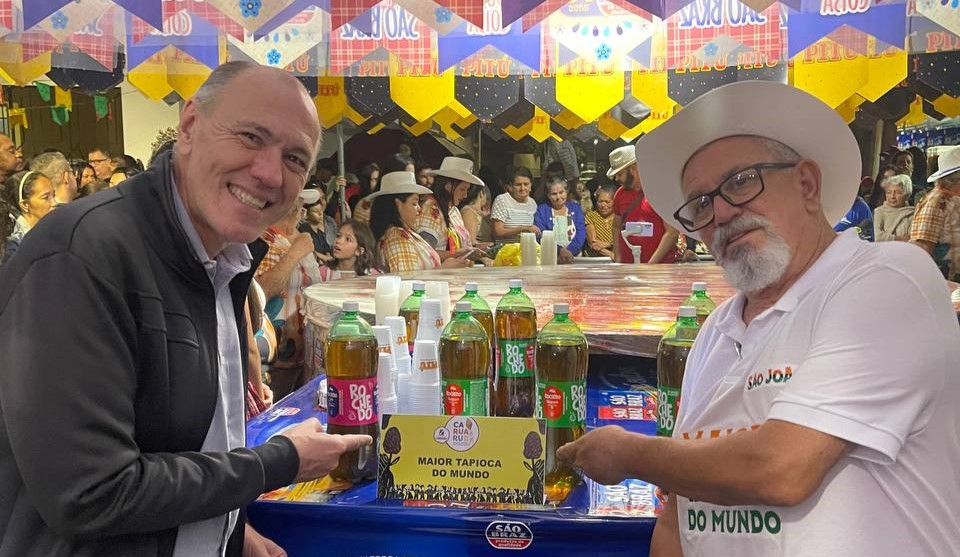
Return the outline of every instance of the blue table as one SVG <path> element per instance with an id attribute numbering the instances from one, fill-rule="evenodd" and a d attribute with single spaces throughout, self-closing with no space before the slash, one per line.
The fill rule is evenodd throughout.
<path id="1" fill-rule="evenodd" d="M 588 486 L 580 485 L 558 508 L 516 511 L 473 509 L 404 507 L 399 502 L 377 501 L 375 483 L 366 483 L 334 496 L 324 503 L 257 501 L 248 507 L 249 520 L 256 529 L 285 548 L 291 557 L 370 557 L 374 556 L 413 557 L 512 555 L 518 551 L 494 548 L 493 543 L 527 546 L 521 554 L 543 556 L 585 555 L 611 557 L 647 555 L 655 519 L 588 516 L 590 499 Z M 325 414 L 317 408 L 317 388 L 322 378 L 318 377 L 248 424 L 247 436 L 250 446 L 262 443 L 272 435 L 313 415 L 325 423 Z M 602 375 L 591 376 L 590 390 L 593 401 L 600 389 L 612 387 L 623 380 L 621 372 L 613 371 L 614 382 Z"/>

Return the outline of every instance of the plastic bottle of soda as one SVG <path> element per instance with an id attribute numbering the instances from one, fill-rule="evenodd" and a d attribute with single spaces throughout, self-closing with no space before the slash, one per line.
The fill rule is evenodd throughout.
<path id="1" fill-rule="evenodd" d="M 586 383 L 588 363 L 588 343 L 577 324 L 569 319 L 569 304 L 554 304 L 554 316 L 539 333 L 536 345 L 536 376 L 537 394 L 536 417 L 546 420 L 545 489 L 548 500 L 557 501 L 565 499 L 577 482 L 578 476 L 571 466 L 559 463 L 555 457 L 557 448 L 568 442 L 575 440 L 584 434 L 586 414 Z"/>
<path id="2" fill-rule="evenodd" d="M 454 317 L 445 327 L 439 340 L 439 362 L 442 381 L 443 406 L 444 414 L 451 415 L 488 416 L 488 385 L 489 349 L 489 339 L 480 322 L 471 315 L 472 307 L 469 301 L 458 301 L 455 306 Z"/>
<path id="3" fill-rule="evenodd" d="M 412 354 L 415 339 L 419 324 L 419 316 L 421 305 L 425 295 L 426 286 L 425 282 L 419 281 L 414 281 L 412 287 L 412 292 L 401 305 L 399 311 L 399 316 L 404 317 L 406 322 L 406 328 L 408 344 L 408 350 Z"/>
<path id="4" fill-rule="evenodd" d="M 376 338 L 370 325 L 358 315 L 359 307 L 358 302 L 348 301 L 343 303 L 341 316 L 335 321 L 327 336 L 325 348 L 325 357 L 327 377 L 328 432 L 334 434 L 370 434 L 374 440 L 373 445 L 341 455 L 338 466 L 330 475 L 335 479 L 355 482 L 368 478 L 374 478 L 377 470 L 377 461 L 373 447 L 377 447 L 378 431 L 378 407 L 377 372 L 379 355 Z"/>
<path id="5" fill-rule="evenodd" d="M 665 334 L 659 345 L 657 359 L 658 397 L 657 412 L 657 434 L 663 436 L 672 436 L 677 417 L 681 394 L 681 389 L 686 361 L 700 327 L 697 322 L 697 308 L 692 306 L 681 306 L 672 334 Z"/>
<path id="6" fill-rule="evenodd" d="M 516 417 L 530 417 L 534 416 L 535 396 L 535 351 L 537 330 L 536 309 L 531 299 L 522 292 L 522 279 L 512 279 L 509 283 L 509 292 L 498 302 L 495 319 L 497 374 L 495 407 L 497 416 Z"/>
<path id="7" fill-rule="evenodd" d="M 692 294 L 683 302 L 682 306 L 694 306 L 697 310 L 697 321 L 699 326 L 702 326 L 707 317 L 716 309 L 717 305 L 707 294 L 707 282 L 698 281 L 692 283 Z"/>
<path id="8" fill-rule="evenodd" d="M 494 405 L 495 397 L 493 396 L 496 373 L 494 362 L 495 362 L 495 353 L 494 349 L 495 339 L 495 334 L 493 312 L 488 304 L 478 293 L 478 284 L 475 282 L 467 282 L 465 285 L 465 295 L 458 300 L 470 302 L 472 309 L 472 316 L 481 324 L 488 336 L 489 348 L 489 357 L 488 376 L 489 380 L 488 391 L 490 394 L 488 409 L 488 415 L 494 415 Z"/>

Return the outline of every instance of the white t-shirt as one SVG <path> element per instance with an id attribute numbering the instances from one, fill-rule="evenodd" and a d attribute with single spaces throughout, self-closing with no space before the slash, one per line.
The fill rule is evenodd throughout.
<path id="1" fill-rule="evenodd" d="M 924 251 L 903 242 L 870 243 L 859 240 L 853 231 L 841 234 L 781 299 L 745 327 L 742 319 L 743 295 L 737 295 L 718 307 L 701 329 L 687 365 L 675 438 L 715 438 L 776 419 L 804 426 L 847 440 L 853 449 L 835 466 L 812 496 L 796 507 L 720 506 L 677 497 L 681 543 L 685 556 L 842 556 L 847 557 L 960 555 L 960 329 L 943 279 Z"/>
<path id="2" fill-rule="evenodd" d="M 508 227 L 532 226 L 534 222 L 534 216 L 537 209 L 537 204 L 532 198 L 528 197 L 524 203 L 519 203 L 508 193 L 503 193 L 496 197 L 491 209 L 491 219 L 501 221 Z M 500 239 L 503 243 L 519 242 L 519 235 Z"/>

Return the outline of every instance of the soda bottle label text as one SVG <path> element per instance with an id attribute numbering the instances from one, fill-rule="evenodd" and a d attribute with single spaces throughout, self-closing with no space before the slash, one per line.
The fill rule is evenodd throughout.
<path id="1" fill-rule="evenodd" d="M 501 339 L 498 343 L 498 354 L 497 352 L 499 376 L 506 378 L 517 378 L 532 377 L 534 373 L 535 351 L 535 339 L 505 340 Z"/>
<path id="2" fill-rule="evenodd" d="M 535 409 L 535 417 L 546 420 L 547 427 L 556 428 L 566 428 L 581 427 L 585 424 L 586 412 L 586 396 L 584 383 L 579 381 L 537 381 L 537 403 Z"/>
<path id="3" fill-rule="evenodd" d="M 327 384 L 328 421 L 330 425 L 349 426 L 360 426 L 378 423 L 378 390 L 376 377 L 357 379 L 339 379 L 328 377 Z"/>
<path id="4" fill-rule="evenodd" d="M 676 423 L 677 413 L 679 405 L 681 388 L 677 387 L 663 386 L 658 389 L 657 412 L 657 436 L 673 437 L 672 436 Z"/>

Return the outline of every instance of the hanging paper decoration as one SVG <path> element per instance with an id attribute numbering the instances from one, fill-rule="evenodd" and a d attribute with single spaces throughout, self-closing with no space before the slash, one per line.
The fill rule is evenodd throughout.
<path id="1" fill-rule="evenodd" d="M 11 127 L 21 126 L 25 129 L 29 128 L 29 123 L 26 111 L 24 108 L 11 108 L 8 112 L 8 122 Z"/>
<path id="2" fill-rule="evenodd" d="M 790 15 L 788 30 L 788 54 L 790 58 L 843 25 L 848 25 L 867 33 L 888 44 L 903 49 L 906 33 L 906 7 L 901 3 L 872 5 L 872 0 L 861 0 L 867 5 L 867 9 L 853 8 L 847 3 L 833 0 L 803 0 L 802 12 Z"/>
<path id="3" fill-rule="evenodd" d="M 250 59 L 260 64 L 284 68 L 324 39 L 324 11 L 314 8 L 299 13 L 292 19 L 285 24 L 275 29 L 261 39 L 255 40 L 252 34 L 248 32 L 243 42 L 232 37 L 227 37 L 228 46 L 241 51 Z"/>
<path id="4" fill-rule="evenodd" d="M 501 78 L 456 77 L 456 99 L 472 113 L 482 120 L 490 121 L 517 103 L 520 99 L 520 77 L 515 75 Z"/>
<path id="5" fill-rule="evenodd" d="M 557 116 L 564 108 L 556 101 L 556 85 L 554 77 L 542 77 L 524 76 L 523 94 L 526 99 L 552 117 Z"/>
<path id="6" fill-rule="evenodd" d="M 172 46 L 189 55 L 194 59 L 212 68 L 219 66 L 219 45 L 216 41 L 210 42 L 210 36 L 217 37 L 217 30 L 207 21 L 183 9 L 164 23 L 164 31 L 153 30 L 137 41 L 136 34 L 128 35 L 127 46 L 128 68 L 134 68 L 164 48 Z M 128 30 L 139 18 L 127 14 Z"/>
<path id="7" fill-rule="evenodd" d="M 956 52 L 940 53 L 922 54 L 918 56 L 917 79 L 941 92 L 954 97 L 960 96 L 960 55 Z"/>
<path id="8" fill-rule="evenodd" d="M 167 71 L 167 81 L 181 99 L 190 99 L 207 79 L 213 70 L 208 63 L 197 60 L 174 49 L 173 55 L 166 59 Z"/>
<path id="9" fill-rule="evenodd" d="M 81 29 L 69 36 L 55 53 L 53 63 L 55 67 L 97 71 L 112 71 L 116 66 L 118 52 L 117 37 L 117 18 L 120 12 L 119 8 L 111 6 L 99 16 L 93 19 Z"/>
<path id="10" fill-rule="evenodd" d="M 464 20 L 449 9 L 430 0 L 395 0 L 395 4 L 402 6 L 406 11 L 412 14 L 427 25 L 441 36 L 460 26 Z"/>
<path id="11" fill-rule="evenodd" d="M 0 41 L 0 69 L 3 73 L 6 81 L 21 85 L 27 85 L 51 70 L 51 52 L 28 58 L 24 57 L 24 46 Z"/>
<path id="12" fill-rule="evenodd" d="M 51 106 L 51 114 L 53 122 L 58 125 L 61 126 L 69 122 L 70 116 L 70 112 L 63 106 Z"/>
<path id="13" fill-rule="evenodd" d="M 187 27 L 192 25 L 195 18 L 202 19 L 211 25 L 215 32 L 212 36 L 207 37 L 207 42 L 216 43 L 220 35 L 224 34 L 242 40 L 244 36 L 244 30 L 241 25 L 204 0 L 162 0 L 162 25 L 156 27 L 139 17 L 132 17 L 132 27 L 128 17 L 127 22 L 127 35 L 132 37 L 132 42 L 139 43 L 145 36 L 159 32 L 170 34 L 176 32 L 183 32 Z M 190 29 L 192 37 L 200 37 L 199 31 Z M 204 27 L 206 31 L 212 27 Z"/>
<path id="14" fill-rule="evenodd" d="M 162 100 L 172 93 L 173 89 L 167 80 L 167 67 L 161 55 L 157 54 L 136 66 L 132 66 L 127 75 L 127 81 L 148 98 L 158 101 Z"/>
<path id="15" fill-rule="evenodd" d="M 119 5 L 129 13 L 144 21 L 159 30 L 163 28 L 164 22 L 170 15 L 165 13 L 172 0 L 113 0 L 115 4 Z"/>
<path id="16" fill-rule="evenodd" d="M 608 3 L 631 12 L 646 19 L 650 19 L 652 15 L 662 19 L 666 17 L 665 13 L 664 0 L 607 0 Z"/>
<path id="17" fill-rule="evenodd" d="M 625 83 L 623 72 L 612 72 L 607 75 L 576 75 L 561 71 L 556 76 L 556 89 L 557 101 L 567 109 L 586 122 L 591 122 L 623 100 Z"/>
<path id="18" fill-rule="evenodd" d="M 397 106 L 390 98 L 389 81 L 388 77 L 348 77 L 343 80 L 348 103 L 364 116 L 382 116 Z"/>
<path id="19" fill-rule="evenodd" d="M 487 29 L 483 29 L 464 22 L 461 26 L 442 37 L 438 37 L 439 65 L 440 71 L 444 71 L 487 46 L 491 46 L 535 71 L 540 71 L 541 51 L 541 27 L 539 26 L 526 32 L 520 26 L 515 24 Z M 462 75 L 485 75 L 491 72 L 478 68 L 473 71 L 469 70 L 458 72 Z"/>
<path id="20" fill-rule="evenodd" d="M 433 73 L 436 64 L 432 50 L 433 34 L 431 29 L 408 12 L 389 0 L 385 0 L 371 11 L 374 28 L 371 34 L 363 34 L 350 25 L 344 25 L 339 31 L 334 31 L 330 39 L 329 56 L 329 69 L 331 73 L 339 74 L 349 67 L 380 49 L 394 54 L 404 62 L 400 67 L 402 71 L 409 72 L 415 75 L 424 75 Z M 384 57 L 376 64 L 361 68 L 361 75 L 386 76 L 390 61 Z"/>
<path id="21" fill-rule="evenodd" d="M 942 0 L 916 0 L 916 7 L 917 11 L 928 19 L 935 22 L 944 28 L 957 35 L 960 35 L 960 5 L 950 0 L 946 1 Z"/>
<path id="22" fill-rule="evenodd" d="M 453 68 L 437 76 L 410 76 L 398 75 L 399 72 L 392 71 L 389 80 L 390 97 L 395 103 L 417 121 L 427 120 L 443 108 L 455 100 L 454 71 Z M 399 64 L 395 56 L 391 56 L 391 64 Z"/>
<path id="23" fill-rule="evenodd" d="M 52 99 L 52 89 L 50 85 L 38 81 L 35 85 L 39 96 L 45 102 L 50 102 Z"/>
<path id="24" fill-rule="evenodd" d="M 15 24 L 14 19 L 14 11 L 13 0 L 0 0 L 0 29 L 0 35 L 1 35 L 14 31 Z"/>
<path id="25" fill-rule="evenodd" d="M 23 3 L 22 9 L 24 24 L 24 29 L 29 29 L 44 19 L 52 15 L 58 10 L 67 5 L 72 0 L 28 0 Z"/>
<path id="26" fill-rule="evenodd" d="M 485 0 L 433 0 L 434 2 L 456 14 L 463 19 L 482 29 L 489 26 L 484 23 L 488 21 L 500 20 L 500 2 Z M 497 21 L 496 26 L 502 26 L 501 22 Z M 507 2 L 513 2 L 517 0 L 507 0 Z"/>
<path id="27" fill-rule="evenodd" d="M 63 106 L 68 111 L 72 111 L 73 107 L 73 100 L 72 93 L 68 90 L 61 89 L 60 87 L 54 87 L 54 106 Z"/>
<path id="28" fill-rule="evenodd" d="M 605 68 L 619 68 L 628 53 L 653 35 L 661 27 L 628 11 L 608 3 L 583 0 L 575 0 L 550 17 L 546 26 L 550 37 L 563 49 L 565 54 L 560 56 L 559 63 L 564 65 L 579 57 L 593 64 L 601 65 Z"/>
<path id="29" fill-rule="evenodd" d="M 100 95 L 95 95 L 93 98 L 96 117 L 98 121 L 103 118 L 107 116 L 108 112 L 108 101 L 107 97 Z"/>
<path id="30" fill-rule="evenodd" d="M 59 41 L 49 34 L 43 31 L 31 31 L 19 34 L 19 42 L 22 47 L 22 55 L 24 60 L 29 60 L 45 54 L 49 55 L 51 51 L 59 46 Z"/>
<path id="31" fill-rule="evenodd" d="M 318 95 L 314 98 L 321 125 L 325 128 L 331 128 L 341 121 L 347 106 L 347 100 L 344 85 L 344 77 L 320 77 L 317 79 L 318 85 Z"/>
<path id="32" fill-rule="evenodd" d="M 671 98 L 681 105 L 686 105 L 702 95 L 720 86 L 738 81 L 757 80 L 771 81 L 785 83 L 787 80 L 785 63 L 770 67 L 765 65 L 758 68 L 738 68 L 733 66 L 720 70 L 715 70 L 692 72 L 673 70 L 668 71 L 668 91 Z"/>
<path id="33" fill-rule="evenodd" d="M 847 52 L 845 48 L 826 39 L 822 39 L 795 58 L 792 75 L 793 85 L 812 94 L 830 106 L 835 108 L 857 93 L 871 101 L 875 101 L 906 78 L 907 72 L 907 56 L 905 52 L 890 48 L 884 53 L 875 52 L 876 39 L 872 39 L 867 57 Z"/>
<path id="34" fill-rule="evenodd" d="M 522 96 L 519 101 L 496 117 L 492 119 L 491 123 L 498 128 L 502 128 L 508 125 L 518 122 L 526 122 L 533 118 L 536 113 L 537 108 Z M 523 83 L 521 80 L 521 91 L 523 87 Z"/>
<path id="35" fill-rule="evenodd" d="M 538 24 L 572 0 L 547 0 L 535 8 L 524 15 L 521 19 L 522 28 L 525 32 Z"/>
<path id="36" fill-rule="evenodd" d="M 240 24 L 245 30 L 251 33 L 262 27 L 276 16 L 286 7 L 290 4 L 292 0 L 205 0 L 221 12 Z"/>
<path id="37" fill-rule="evenodd" d="M 42 20 L 29 29 L 33 32 L 44 32 L 52 36 L 59 42 L 65 41 L 72 35 L 88 27 L 91 22 L 115 7 L 110 0 L 84 0 L 78 1 L 74 0 L 65 5 L 50 16 Z"/>
<path id="38" fill-rule="evenodd" d="M 254 38 L 257 40 L 265 36 L 278 27 L 285 24 L 302 12 L 317 8 L 329 13 L 330 9 L 330 0 L 293 0 L 269 20 L 254 31 Z"/>
<path id="39" fill-rule="evenodd" d="M 379 0 L 330 0 L 331 26 L 333 33 L 362 13 L 370 9 L 377 4 Z"/>
<path id="40" fill-rule="evenodd" d="M 543 4 L 547 0 L 508 0 L 501 3 L 501 20 L 503 25 L 511 24 L 524 16 Z"/>
<path id="41" fill-rule="evenodd" d="M 782 39 L 780 10 L 776 5 L 759 13 L 739 3 L 716 0 L 698 0 L 688 5 L 666 21 L 667 49 L 666 69 L 682 71 L 722 70 L 729 66 L 752 67 L 777 64 L 782 58 Z M 705 12 L 704 2 L 717 2 Z M 654 68 L 660 66 L 655 58 L 651 63 Z"/>

